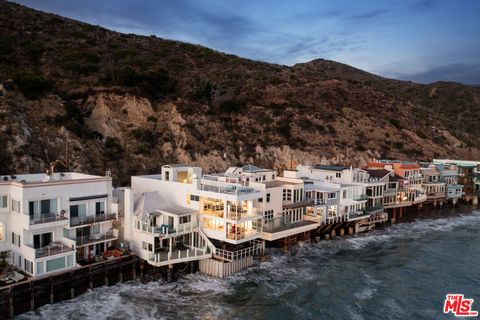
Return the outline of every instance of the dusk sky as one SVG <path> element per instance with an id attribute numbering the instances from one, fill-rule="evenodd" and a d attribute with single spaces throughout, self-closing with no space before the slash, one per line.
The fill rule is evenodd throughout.
<path id="1" fill-rule="evenodd" d="M 426 83 L 441 80 L 447 80 L 480 85 L 480 0 L 454 0 L 336 1 L 223 0 L 202 1 L 188 0 L 108 0 L 15 0 L 20 4 L 122 32 L 149 35 L 199 44 L 218 50 L 257 60 L 288 65 L 320 58 L 338 61 L 383 76 Z"/>

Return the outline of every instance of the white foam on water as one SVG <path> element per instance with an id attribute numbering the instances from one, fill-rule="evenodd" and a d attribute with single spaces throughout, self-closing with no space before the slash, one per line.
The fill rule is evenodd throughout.
<path id="1" fill-rule="evenodd" d="M 384 230 L 375 230 L 369 233 L 363 234 L 358 234 L 354 236 L 349 236 L 339 240 L 349 243 L 350 248 L 355 249 L 362 249 L 371 243 L 387 241 L 393 239 L 405 238 L 406 239 L 410 238 L 415 239 L 431 233 L 450 232 L 456 228 L 472 224 L 480 224 L 480 211 L 475 211 L 470 214 L 444 218 L 434 219 L 419 219 L 413 222 L 396 224 Z"/>
<path id="2" fill-rule="evenodd" d="M 303 245 L 293 252 L 284 254 L 272 249 L 267 252 L 268 261 L 244 270 L 226 279 L 220 279 L 200 274 L 187 275 L 172 284 L 161 281 L 142 284 L 138 281 L 121 284 L 115 286 L 99 288 L 71 300 L 52 305 L 47 305 L 32 312 L 22 315 L 18 319 L 83 319 L 163 319 L 180 318 L 215 319 L 225 317 L 238 317 L 238 307 L 232 306 L 224 299 L 234 299 L 238 289 L 247 284 L 247 297 L 260 288 L 263 295 L 274 301 L 280 297 L 287 297 L 310 281 L 318 281 L 315 272 L 328 272 L 329 268 L 336 268 L 330 257 L 345 249 L 359 250 L 370 244 L 398 239 L 415 239 L 429 233 L 449 232 L 459 227 L 471 224 L 480 225 L 480 211 L 471 214 L 437 219 L 421 219 L 411 223 L 397 224 L 384 230 L 377 230 L 370 233 L 344 237 L 329 241 L 322 241 L 316 244 Z M 366 286 L 352 295 L 361 304 L 372 301 L 382 283 L 371 275 L 362 270 L 358 274 L 365 280 Z M 400 306 L 393 300 L 387 300 L 382 302 L 393 312 L 400 312 Z M 350 307 L 347 311 L 352 319 L 364 319 L 360 313 Z M 289 308 L 293 310 L 298 306 L 288 303 Z"/>

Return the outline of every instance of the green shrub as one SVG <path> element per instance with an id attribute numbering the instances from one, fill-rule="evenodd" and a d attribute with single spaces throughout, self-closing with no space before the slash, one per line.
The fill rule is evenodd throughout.
<path id="1" fill-rule="evenodd" d="M 219 105 L 218 110 L 219 112 L 224 113 L 233 113 L 238 112 L 246 107 L 246 102 L 243 100 L 234 98 L 229 100 L 224 101 Z"/>
<path id="2" fill-rule="evenodd" d="M 402 129 L 402 126 L 399 120 L 395 118 L 393 118 L 389 120 L 390 124 L 397 128 L 398 129 Z"/>
<path id="3" fill-rule="evenodd" d="M 49 81 L 42 77 L 36 74 L 26 71 L 17 73 L 14 77 L 14 80 L 19 89 L 23 94 L 26 97 L 31 100 L 36 99 L 46 92 L 51 89 L 52 85 Z"/>

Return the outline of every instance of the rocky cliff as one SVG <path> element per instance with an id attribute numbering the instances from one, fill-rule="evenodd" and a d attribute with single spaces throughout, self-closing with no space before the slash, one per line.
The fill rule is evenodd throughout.
<path id="1" fill-rule="evenodd" d="M 247 162 L 281 169 L 299 162 L 316 162 L 327 160 L 336 163 L 360 164 L 372 158 L 428 159 L 434 157 L 480 158 L 478 123 L 480 119 L 480 88 L 454 83 L 436 83 L 425 85 L 383 78 L 339 63 L 319 59 L 290 67 L 253 61 L 215 51 L 199 46 L 151 37 L 123 34 L 34 10 L 0 0 L 0 173 L 27 172 L 43 172 L 50 161 L 64 157 L 65 141 L 69 142 L 73 169 L 98 174 L 110 169 L 118 183 L 128 183 L 128 175 L 158 172 L 161 165 L 171 162 L 194 163 L 212 171 Z"/>

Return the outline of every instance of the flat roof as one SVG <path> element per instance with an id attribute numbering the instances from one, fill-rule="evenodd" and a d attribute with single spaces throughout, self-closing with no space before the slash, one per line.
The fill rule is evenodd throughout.
<path id="1" fill-rule="evenodd" d="M 266 188 L 281 187 L 279 186 L 290 185 L 299 185 L 304 183 L 302 182 L 297 182 L 285 181 L 277 180 L 274 180 L 270 181 L 263 182 L 266 186 Z"/>
<path id="2" fill-rule="evenodd" d="M 198 212 L 198 210 L 195 210 L 190 208 L 178 206 L 170 205 L 164 207 L 160 207 L 156 210 L 161 211 L 163 211 L 170 214 L 179 215 L 183 215 L 192 214 Z"/>
<path id="3" fill-rule="evenodd" d="M 13 183 L 11 182 L 20 183 L 48 183 L 65 181 L 86 180 L 103 179 L 108 177 L 104 176 L 100 176 L 81 173 L 73 172 L 59 172 L 52 175 L 48 175 L 44 173 L 32 174 L 5 175 L 0 175 L 0 183 Z"/>
<path id="4" fill-rule="evenodd" d="M 341 171 L 346 170 L 351 168 L 349 166 L 345 166 L 327 165 L 313 165 L 314 169 L 328 170 L 331 171 Z"/>

